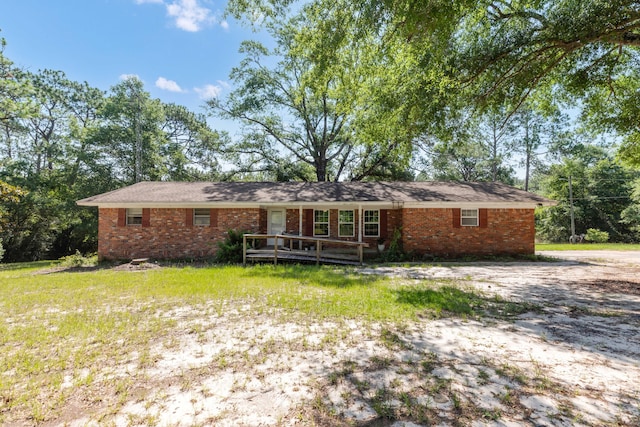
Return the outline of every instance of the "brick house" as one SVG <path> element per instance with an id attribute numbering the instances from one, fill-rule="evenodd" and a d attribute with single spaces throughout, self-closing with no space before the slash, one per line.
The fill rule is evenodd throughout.
<path id="1" fill-rule="evenodd" d="M 534 209 L 538 206 L 549 206 L 554 202 L 531 193 L 498 183 L 449 182 L 315 182 L 311 183 L 203 182 L 141 182 L 118 190 L 79 200 L 79 206 L 95 206 L 99 207 L 98 252 L 100 259 L 128 259 L 142 257 L 164 258 L 210 257 L 215 254 L 219 242 L 225 238 L 229 229 L 268 234 L 282 233 L 370 243 L 374 247 L 378 240 L 391 240 L 395 229 L 401 230 L 401 240 L 404 250 L 419 254 L 454 255 L 534 254 Z"/>

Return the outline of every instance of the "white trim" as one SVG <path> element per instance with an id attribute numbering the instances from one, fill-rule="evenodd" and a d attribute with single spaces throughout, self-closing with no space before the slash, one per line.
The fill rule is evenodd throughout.
<path id="1" fill-rule="evenodd" d="M 125 219 L 126 217 L 125 224 L 127 226 L 141 226 L 143 221 L 143 212 L 142 208 L 126 208 L 125 213 Z M 140 222 L 130 223 L 130 217 L 135 218 L 139 217 L 140 218 Z M 132 210 L 139 210 L 139 215 L 131 213 L 129 212 Z"/>
<path id="2" fill-rule="evenodd" d="M 211 224 L 211 220 L 210 209 L 206 208 L 194 208 L 193 211 L 193 217 L 192 222 L 193 226 L 198 227 L 209 227 Z M 205 216 L 208 220 L 209 221 L 205 224 L 198 224 L 197 222 L 197 218 L 205 218 Z M 207 211 L 206 215 L 199 215 L 195 212 L 198 210 L 205 210 Z"/>
<path id="3" fill-rule="evenodd" d="M 358 242 L 363 242 L 363 210 L 362 205 L 358 205 L 358 219 L 359 217 L 358 224 Z"/>
<path id="4" fill-rule="evenodd" d="M 364 237 L 369 238 L 375 238 L 380 237 L 381 228 L 380 223 L 380 218 L 381 214 L 379 209 L 365 209 L 363 213 L 363 233 Z M 377 214 L 378 219 L 377 222 L 371 222 L 365 223 L 364 220 L 364 212 L 368 212 L 366 211 L 374 212 L 372 211 L 377 211 L 378 215 Z M 377 224 L 378 231 L 376 235 L 367 235 L 364 233 L 366 224 Z"/>
<path id="5" fill-rule="evenodd" d="M 272 208 L 267 210 L 267 234 L 281 234 L 286 232 L 286 217 L 287 213 L 286 208 L 279 207 L 277 208 Z M 272 226 L 271 215 L 272 217 L 273 212 L 282 212 L 282 231 L 277 233 L 273 231 Z M 267 245 L 275 245 L 275 239 L 271 238 L 272 239 L 267 239 Z M 278 246 L 282 246 L 283 242 L 283 239 L 278 239 Z"/>
<path id="6" fill-rule="evenodd" d="M 392 202 L 336 202 L 332 203 L 322 202 L 308 202 L 304 203 L 294 202 L 288 204 L 280 202 L 276 203 L 235 203 L 203 202 L 199 203 L 189 202 L 134 202 L 104 203 L 82 202 L 78 201 L 77 206 L 83 206 L 105 208 L 262 208 L 266 209 L 279 207 L 293 209 L 297 208 L 322 210 L 333 209 L 357 209 L 361 207 L 368 210 L 381 209 L 394 209 Z M 471 208 L 506 209 L 534 209 L 542 205 L 528 202 L 457 202 L 422 202 L 404 203 L 403 208 Z M 546 203 L 544 206 L 553 206 Z"/>
<path id="7" fill-rule="evenodd" d="M 316 237 L 327 237 L 331 236 L 330 229 L 330 222 L 331 224 L 330 215 L 330 209 L 314 209 L 313 214 L 313 236 Z M 327 212 L 327 234 L 316 234 L 316 227 L 315 212 L 318 211 Z M 325 222 L 318 222 L 318 224 L 325 224 Z"/>
<path id="8" fill-rule="evenodd" d="M 462 208 L 460 212 L 460 225 L 463 227 L 478 227 L 479 225 L 479 209 L 467 208 Z M 475 215 L 473 216 L 464 216 L 463 213 L 465 211 L 475 211 Z M 475 219 L 475 224 L 464 224 L 464 219 Z"/>
<path id="9" fill-rule="evenodd" d="M 355 222 L 356 224 L 355 210 L 353 209 L 339 209 L 338 212 L 338 237 L 354 237 L 355 235 Z M 351 212 L 352 216 L 352 221 L 350 222 L 341 222 L 341 217 L 340 213 L 342 212 Z M 343 224 L 348 224 L 352 225 L 352 233 L 350 234 L 341 234 L 341 230 L 340 226 Z"/>

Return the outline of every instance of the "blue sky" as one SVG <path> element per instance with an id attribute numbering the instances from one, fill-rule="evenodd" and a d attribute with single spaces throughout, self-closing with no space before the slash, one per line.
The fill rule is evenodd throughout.
<path id="1" fill-rule="evenodd" d="M 229 91 L 228 75 L 232 67 L 238 65 L 241 59 L 238 49 L 242 40 L 264 38 L 265 34 L 252 32 L 247 26 L 222 16 L 227 1 L 219 0 L 0 0 L 0 36 L 7 40 L 5 55 L 20 67 L 34 72 L 44 68 L 64 71 L 69 79 L 86 82 L 106 91 L 127 75 L 137 75 L 154 98 L 183 105 L 196 112 L 203 112 L 202 106 L 206 98 L 213 96 L 224 97 Z M 231 130 L 237 126 L 214 120 L 212 125 L 221 130 Z"/>

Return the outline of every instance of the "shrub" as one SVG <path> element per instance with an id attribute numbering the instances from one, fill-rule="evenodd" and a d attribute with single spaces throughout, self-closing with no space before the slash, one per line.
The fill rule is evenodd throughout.
<path id="1" fill-rule="evenodd" d="M 60 258 L 62 266 L 70 267 L 74 267 L 93 266 L 97 264 L 97 254 L 92 254 L 85 256 L 82 255 L 79 250 L 76 250 L 75 254 L 70 255 Z"/>
<path id="2" fill-rule="evenodd" d="M 406 255 L 403 250 L 402 245 L 402 237 L 400 228 L 396 228 L 393 233 L 388 250 L 381 255 L 381 260 L 384 262 L 394 262 L 403 261 L 406 259 Z"/>
<path id="3" fill-rule="evenodd" d="M 0 239 L 0 261 L 1 261 L 4 255 L 4 249 L 2 243 L 2 239 Z"/>
<path id="4" fill-rule="evenodd" d="M 585 236 L 585 240 L 595 243 L 604 243 L 608 242 L 609 238 L 609 233 L 605 231 L 602 231 L 597 229 L 589 228 Z"/>
<path id="5" fill-rule="evenodd" d="M 247 232 L 229 229 L 227 238 L 223 241 L 218 243 L 219 248 L 215 255 L 214 260 L 215 262 L 228 264 L 241 263 L 243 258 L 243 236 Z"/>

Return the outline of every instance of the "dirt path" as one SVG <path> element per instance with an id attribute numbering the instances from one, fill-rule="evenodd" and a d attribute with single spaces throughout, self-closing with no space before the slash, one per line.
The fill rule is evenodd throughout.
<path id="1" fill-rule="evenodd" d="M 640 254 L 592 253 L 544 253 L 565 260 L 551 263 L 487 263 L 453 264 L 428 267 L 386 267 L 361 269 L 362 274 L 379 274 L 398 278 L 398 282 L 410 284 L 428 278 L 447 278 L 467 289 L 497 300 L 532 305 L 524 314 L 473 319 L 428 317 L 406 325 L 385 325 L 350 321 L 318 323 L 284 320 L 276 313 L 254 313 L 249 305 L 216 312 L 203 308 L 181 307 L 165 315 L 175 318 L 177 334 L 171 343 L 159 342 L 149 366 L 139 370 L 126 366 L 110 376 L 129 376 L 137 386 L 117 412 L 106 416 L 98 411 L 80 410 L 59 423 L 79 426 L 111 423 L 118 426 L 141 425 L 210 425 L 233 426 L 306 425 L 417 426 L 423 425 L 518 426 L 640 426 Z"/>

